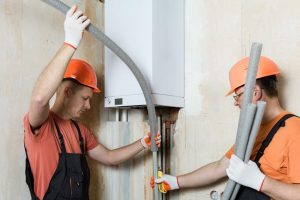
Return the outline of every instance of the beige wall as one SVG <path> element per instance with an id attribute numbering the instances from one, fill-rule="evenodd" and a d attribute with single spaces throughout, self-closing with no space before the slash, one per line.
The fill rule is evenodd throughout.
<path id="1" fill-rule="evenodd" d="M 300 2 L 295 0 L 273 0 L 271 4 L 269 0 L 256 0 L 248 1 L 228 0 L 224 1 L 210 0 L 186 0 L 186 56 L 185 76 L 186 104 L 185 108 L 180 110 L 174 137 L 174 147 L 172 153 L 172 173 L 179 174 L 189 172 L 206 163 L 220 158 L 234 141 L 235 133 L 238 120 L 238 109 L 233 107 L 233 98 L 224 96 L 228 88 L 227 74 L 231 65 L 243 56 L 249 55 L 251 42 L 263 42 L 262 54 L 273 58 L 281 67 L 283 75 L 280 79 L 280 86 L 283 103 L 287 109 L 299 114 L 300 110 L 297 92 L 300 79 L 299 61 L 300 53 Z M 63 25 L 64 16 L 57 11 L 40 1 L 22 0 L 0 0 L 0 63 L 0 114 L 1 128 L 0 153 L 0 199 L 30 199 L 24 176 L 24 159 L 22 117 L 28 108 L 32 87 L 38 75 L 51 58 L 64 40 Z M 145 131 L 143 127 L 143 112 L 130 112 L 130 118 L 135 122 L 125 127 L 117 123 L 108 122 L 109 110 L 103 108 L 103 93 L 93 99 L 93 110 L 85 116 L 84 120 L 95 133 L 99 140 L 112 148 L 115 144 L 111 143 L 111 136 L 118 130 L 128 130 L 135 133 L 127 143 L 139 137 L 139 132 Z M 112 192 L 119 192 L 123 190 L 125 182 L 120 185 L 118 191 L 114 191 L 112 183 L 120 183 L 114 179 L 111 183 L 108 169 L 92 162 L 92 199 L 121 199 L 116 196 L 112 197 Z M 100 86 L 103 90 L 103 47 L 87 32 L 75 56 L 85 59 L 93 65 L 97 72 L 100 82 Z M 103 25 L 103 4 L 96 0 L 75 0 L 79 5 L 100 29 Z M 220 184 L 202 189 L 195 189 L 178 192 L 173 194 L 171 199 L 188 200 L 209 199 L 209 193 L 212 189 L 222 192 L 224 184 Z M 130 171 L 131 180 L 136 184 L 142 174 L 144 181 L 138 184 L 144 184 L 144 192 L 137 192 L 149 199 L 149 194 L 147 172 L 152 171 L 148 169 L 149 159 L 139 158 L 137 162 L 143 160 L 142 164 Z M 130 188 L 130 195 L 138 193 Z M 134 200 L 141 197 L 129 196 Z"/>

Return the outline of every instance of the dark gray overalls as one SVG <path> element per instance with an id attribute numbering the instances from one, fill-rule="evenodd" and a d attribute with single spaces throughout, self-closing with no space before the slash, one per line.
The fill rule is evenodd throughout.
<path id="1" fill-rule="evenodd" d="M 61 151 L 59 157 L 58 164 L 53 176 L 50 181 L 48 189 L 44 197 L 44 200 L 88 200 L 89 198 L 88 192 L 89 184 L 90 174 L 87 162 L 85 155 L 84 144 L 80 129 L 77 123 L 72 120 L 72 121 L 76 128 L 79 138 L 81 153 L 66 153 L 66 150 L 64 142 L 63 136 L 56 122 L 54 121 L 57 132 L 59 140 Z M 31 194 L 32 200 L 38 200 L 38 199 L 34 192 L 34 181 L 30 165 L 27 154 L 26 148 L 25 147 L 26 155 L 26 182 L 29 188 Z"/>

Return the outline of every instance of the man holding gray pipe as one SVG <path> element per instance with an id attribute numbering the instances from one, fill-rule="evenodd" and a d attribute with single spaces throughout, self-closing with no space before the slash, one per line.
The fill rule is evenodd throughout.
<path id="1" fill-rule="evenodd" d="M 218 181 L 228 176 L 229 178 L 242 185 L 235 199 L 242 200 L 265 200 L 269 199 L 284 200 L 300 200 L 300 119 L 287 111 L 280 105 L 277 87 L 277 76 L 280 72 L 279 68 L 271 59 L 261 56 L 259 62 L 252 102 L 255 104 L 259 101 L 266 101 L 266 106 L 262 121 L 249 162 L 245 163 L 234 154 L 234 146 L 230 148 L 224 156 L 219 160 L 206 165 L 190 173 L 178 176 L 165 175 L 155 181 L 151 178 L 151 187 L 155 184 L 161 184 L 165 190 L 171 190 L 195 187 L 203 187 Z M 245 83 L 249 58 L 247 57 L 236 63 L 230 70 L 229 76 L 231 88 L 227 95 L 234 93 L 234 105 L 240 108 L 245 90 Z"/>
<path id="2" fill-rule="evenodd" d="M 26 181 L 28 185 L 32 199 L 57 200 L 68 199 L 85 200 L 89 200 L 89 185 L 90 175 L 86 155 L 99 162 L 106 165 L 117 165 L 126 161 L 145 149 L 149 149 L 150 143 L 150 137 L 147 135 L 131 144 L 117 149 L 110 150 L 96 140 L 94 136 L 83 124 L 78 121 L 79 117 L 85 112 L 91 108 L 90 101 L 94 93 L 99 93 L 96 74 L 92 67 L 85 61 L 77 59 L 71 59 L 75 52 L 82 38 L 85 28 L 89 25 L 90 21 L 81 11 L 77 10 L 77 6 L 74 6 L 67 12 L 64 24 L 65 34 L 65 38 L 64 42 L 50 63 L 47 65 L 39 76 L 33 90 L 29 110 L 23 119 L 24 127 L 24 140 L 26 152 Z M 55 104 L 50 108 L 49 102 L 56 92 Z M 158 134 L 155 139 L 158 146 L 160 145 L 160 137 Z"/>

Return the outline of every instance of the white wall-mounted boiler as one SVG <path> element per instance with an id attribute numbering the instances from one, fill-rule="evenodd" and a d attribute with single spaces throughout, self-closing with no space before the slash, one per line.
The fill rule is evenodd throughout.
<path id="1" fill-rule="evenodd" d="M 184 29 L 184 15 L 185 5 L 184 0 L 109 0 L 105 2 L 105 34 L 109 37 L 126 52 L 137 65 L 151 86 L 154 103 L 159 106 L 184 107 Z M 138 106 L 142 106 L 146 104 L 142 91 L 137 81 L 132 73 L 126 65 L 112 52 L 107 47 L 105 50 L 105 107 Z"/>

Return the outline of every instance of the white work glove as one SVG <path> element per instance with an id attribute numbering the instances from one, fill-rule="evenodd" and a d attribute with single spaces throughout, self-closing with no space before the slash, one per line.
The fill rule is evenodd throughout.
<path id="1" fill-rule="evenodd" d="M 147 149 L 151 148 L 151 142 L 150 133 L 149 133 L 142 138 L 141 139 L 140 141 L 144 148 Z M 160 147 L 161 139 L 161 135 L 158 133 L 157 132 L 155 139 L 156 144 L 159 148 Z"/>
<path id="2" fill-rule="evenodd" d="M 63 42 L 71 46 L 75 49 L 77 48 L 81 40 L 83 33 L 84 29 L 89 25 L 90 21 L 90 19 L 87 19 L 87 16 L 83 15 L 83 12 L 79 10 L 77 10 L 77 5 L 75 5 L 67 12 L 66 17 L 64 23 L 65 37 L 65 41 Z"/>
<path id="3" fill-rule="evenodd" d="M 264 181 L 265 177 L 266 176 L 262 173 L 254 162 L 250 160 L 248 163 L 244 163 L 240 158 L 233 154 L 231 157 L 229 166 L 226 170 L 226 172 L 229 178 L 236 182 L 240 184 L 254 189 L 258 191 L 260 191 Z"/>
<path id="4" fill-rule="evenodd" d="M 154 179 L 152 176 L 151 179 L 150 184 L 153 189 L 154 187 L 154 182 L 158 184 L 163 183 L 164 185 L 164 189 L 168 191 L 171 190 L 179 189 L 178 178 L 175 176 L 170 175 L 166 174 L 165 173 L 162 177 L 157 179 L 153 182 L 153 178 Z"/>

